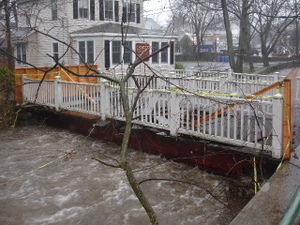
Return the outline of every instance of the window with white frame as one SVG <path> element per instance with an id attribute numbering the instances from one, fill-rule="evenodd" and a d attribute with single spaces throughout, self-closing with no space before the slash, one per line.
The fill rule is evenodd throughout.
<path id="1" fill-rule="evenodd" d="M 26 58 L 26 44 L 24 43 L 20 43 L 16 44 L 17 62 L 20 64 L 21 64 L 25 63 L 27 59 Z"/>
<path id="2" fill-rule="evenodd" d="M 160 63 L 169 63 L 169 48 L 166 48 L 159 53 L 153 56 L 152 57 L 152 62 L 153 64 Z M 153 53 L 166 46 L 167 44 L 168 46 L 168 42 L 155 42 L 155 41 L 151 43 L 151 52 Z M 173 63 L 172 61 L 171 63 Z M 171 52 L 170 53 L 171 55 Z"/>
<path id="3" fill-rule="evenodd" d="M 112 55 L 112 63 L 114 64 L 118 64 L 122 62 L 123 62 L 126 64 L 132 63 L 133 56 L 132 45 L 132 41 L 126 41 L 124 42 L 124 46 L 122 46 L 122 42 L 120 41 L 112 41 L 111 51 Z"/>
<path id="4" fill-rule="evenodd" d="M 99 16 L 100 20 L 111 21 L 119 22 L 119 1 L 113 0 L 99 0 Z"/>
<path id="5" fill-rule="evenodd" d="M 78 4 L 79 14 L 79 18 L 88 18 L 89 14 L 88 12 L 89 10 L 89 6 L 88 2 L 90 1 L 86 0 L 79 0 Z"/>
<path id="6" fill-rule="evenodd" d="M 79 41 L 78 47 L 79 49 L 79 63 L 82 64 L 86 63 L 91 64 L 95 63 L 94 62 L 94 42 L 92 41 Z"/>
<path id="7" fill-rule="evenodd" d="M 135 4 L 133 3 L 128 3 L 128 21 L 131 22 L 135 22 Z"/>
<path id="8" fill-rule="evenodd" d="M 53 57 L 56 62 L 59 58 L 59 57 L 58 42 L 54 42 L 56 43 L 52 43 L 52 47 Z"/>
<path id="9" fill-rule="evenodd" d="M 114 8 L 113 5 L 113 1 L 104 1 L 105 3 L 105 12 L 104 10 L 105 14 L 105 20 L 113 20 L 113 11 L 114 13 L 113 8 Z"/>
<path id="10" fill-rule="evenodd" d="M 125 22 L 133 22 L 140 23 L 140 4 L 138 4 L 130 2 L 124 2 L 123 5 L 123 10 L 122 21 Z"/>
<path id="11" fill-rule="evenodd" d="M 95 0 L 73 0 L 73 18 L 76 19 L 86 19 L 95 20 Z"/>

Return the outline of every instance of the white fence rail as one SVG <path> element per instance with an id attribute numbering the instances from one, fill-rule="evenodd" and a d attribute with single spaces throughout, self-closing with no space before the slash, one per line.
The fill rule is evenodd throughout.
<path id="1" fill-rule="evenodd" d="M 170 132 L 171 135 L 188 134 L 215 141 L 242 146 L 271 153 L 273 157 L 278 158 L 282 157 L 282 151 L 281 147 L 282 139 L 282 123 L 282 98 L 257 98 L 254 100 L 248 100 L 233 96 L 227 95 L 208 95 L 188 92 L 171 88 L 170 84 L 165 80 L 160 81 L 159 77 L 151 80 L 153 89 L 146 89 L 139 98 L 137 106 L 134 112 L 134 118 L 133 122 L 140 125 L 162 129 Z M 119 89 L 113 86 L 106 81 L 96 84 L 79 83 L 62 81 L 58 78 L 54 81 L 45 81 L 41 84 L 34 79 L 24 78 L 23 99 L 27 101 L 54 107 L 58 110 L 63 109 L 93 114 L 100 115 L 102 119 L 109 118 L 113 118 L 119 120 L 125 120 Z M 192 85 L 204 85 L 199 78 L 199 83 L 188 79 L 178 79 L 168 78 L 173 84 L 176 82 L 183 87 L 188 87 L 192 89 Z M 139 76 L 138 81 L 141 84 L 146 83 L 150 77 L 143 77 Z M 221 80 L 217 81 L 213 78 L 209 85 L 214 86 L 220 86 Z M 136 96 L 134 91 L 129 91 L 130 101 Z M 212 91 L 215 87 L 209 87 Z"/>
<path id="2" fill-rule="evenodd" d="M 177 88 L 191 91 L 195 91 L 199 94 L 214 94 L 220 93 L 229 95 L 233 95 L 237 97 L 243 97 L 246 95 L 250 95 L 273 83 L 278 81 L 283 78 L 277 74 L 271 75 L 245 74 L 234 73 L 230 70 L 227 72 L 206 72 L 178 70 L 173 70 L 168 73 L 167 72 L 168 76 L 157 76 L 153 78 L 152 76 L 145 76 L 135 75 L 135 78 L 141 86 L 148 84 L 147 89 L 155 89 L 159 90 L 164 89 L 169 89 L 173 87 L 177 87 Z M 277 93 L 274 89 L 270 91 L 263 94 L 263 96 L 272 96 Z M 129 83 L 129 86 L 133 87 L 134 85 L 133 79 L 131 79 L 131 83 Z"/>

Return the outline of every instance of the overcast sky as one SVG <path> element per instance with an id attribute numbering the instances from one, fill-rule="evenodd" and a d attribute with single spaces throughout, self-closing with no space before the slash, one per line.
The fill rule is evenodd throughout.
<path id="1" fill-rule="evenodd" d="M 166 24 L 171 12 L 170 13 L 169 0 L 149 0 L 144 2 L 144 16 L 149 18 L 149 17 L 154 19 L 156 21 L 162 25 Z"/>

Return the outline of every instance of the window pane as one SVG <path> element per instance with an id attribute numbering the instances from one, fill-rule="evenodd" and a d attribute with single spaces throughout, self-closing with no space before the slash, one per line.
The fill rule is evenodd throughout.
<path id="1" fill-rule="evenodd" d="M 26 44 L 22 44 L 22 59 L 25 63 L 27 61 L 26 56 Z"/>
<path id="2" fill-rule="evenodd" d="M 92 64 L 94 63 L 94 45 L 93 41 L 87 41 L 87 63 Z"/>
<path id="3" fill-rule="evenodd" d="M 124 63 L 132 63 L 132 42 L 130 41 L 126 41 L 124 44 Z"/>
<path id="4" fill-rule="evenodd" d="M 52 7 L 52 20 L 57 20 L 58 16 L 57 7 L 57 0 L 53 0 L 51 1 L 52 5 L 51 3 Z"/>
<path id="5" fill-rule="evenodd" d="M 55 60 L 58 60 L 59 56 L 58 51 L 58 43 L 52 43 L 53 52 L 53 56 Z"/>
<path id="6" fill-rule="evenodd" d="M 167 63 L 168 61 L 168 49 L 166 49 L 162 51 L 161 54 L 161 62 Z M 166 42 L 162 42 L 161 45 L 161 47 L 163 47 L 167 45 L 169 43 Z"/>
<path id="7" fill-rule="evenodd" d="M 112 20 L 113 18 L 113 3 L 112 1 L 108 1 L 106 0 L 105 3 L 105 20 Z"/>
<path id="8" fill-rule="evenodd" d="M 79 44 L 79 51 L 80 61 L 79 59 L 80 64 L 84 63 L 86 59 L 85 56 L 85 43 L 84 41 L 80 41 Z"/>
<path id="9" fill-rule="evenodd" d="M 157 42 L 152 42 L 152 53 L 153 53 L 159 49 L 159 43 Z M 157 54 L 153 56 L 152 59 L 152 63 L 158 63 L 158 55 L 160 54 Z"/>
<path id="10" fill-rule="evenodd" d="M 20 60 L 21 60 L 22 56 L 20 55 L 22 55 L 21 51 L 22 49 L 21 48 L 21 44 L 18 44 L 17 47 L 17 59 Z"/>
<path id="11" fill-rule="evenodd" d="M 17 53 L 17 60 L 19 63 L 26 62 L 26 44 L 22 43 L 16 45 Z"/>
<path id="12" fill-rule="evenodd" d="M 121 42 L 119 41 L 113 41 L 112 44 L 112 56 L 113 64 L 117 64 L 121 62 Z"/>
<path id="13" fill-rule="evenodd" d="M 79 17 L 82 18 L 88 18 L 88 8 L 89 8 L 88 6 L 89 0 L 79 0 Z"/>
<path id="14" fill-rule="evenodd" d="M 135 22 L 135 4 L 134 3 L 130 3 L 129 6 L 129 13 L 128 17 L 130 22 Z"/>

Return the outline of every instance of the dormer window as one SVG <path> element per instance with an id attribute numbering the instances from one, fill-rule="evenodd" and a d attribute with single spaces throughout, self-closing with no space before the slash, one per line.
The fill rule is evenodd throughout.
<path id="1" fill-rule="evenodd" d="M 76 19 L 86 19 L 95 20 L 95 0 L 73 0 L 73 18 Z"/>

